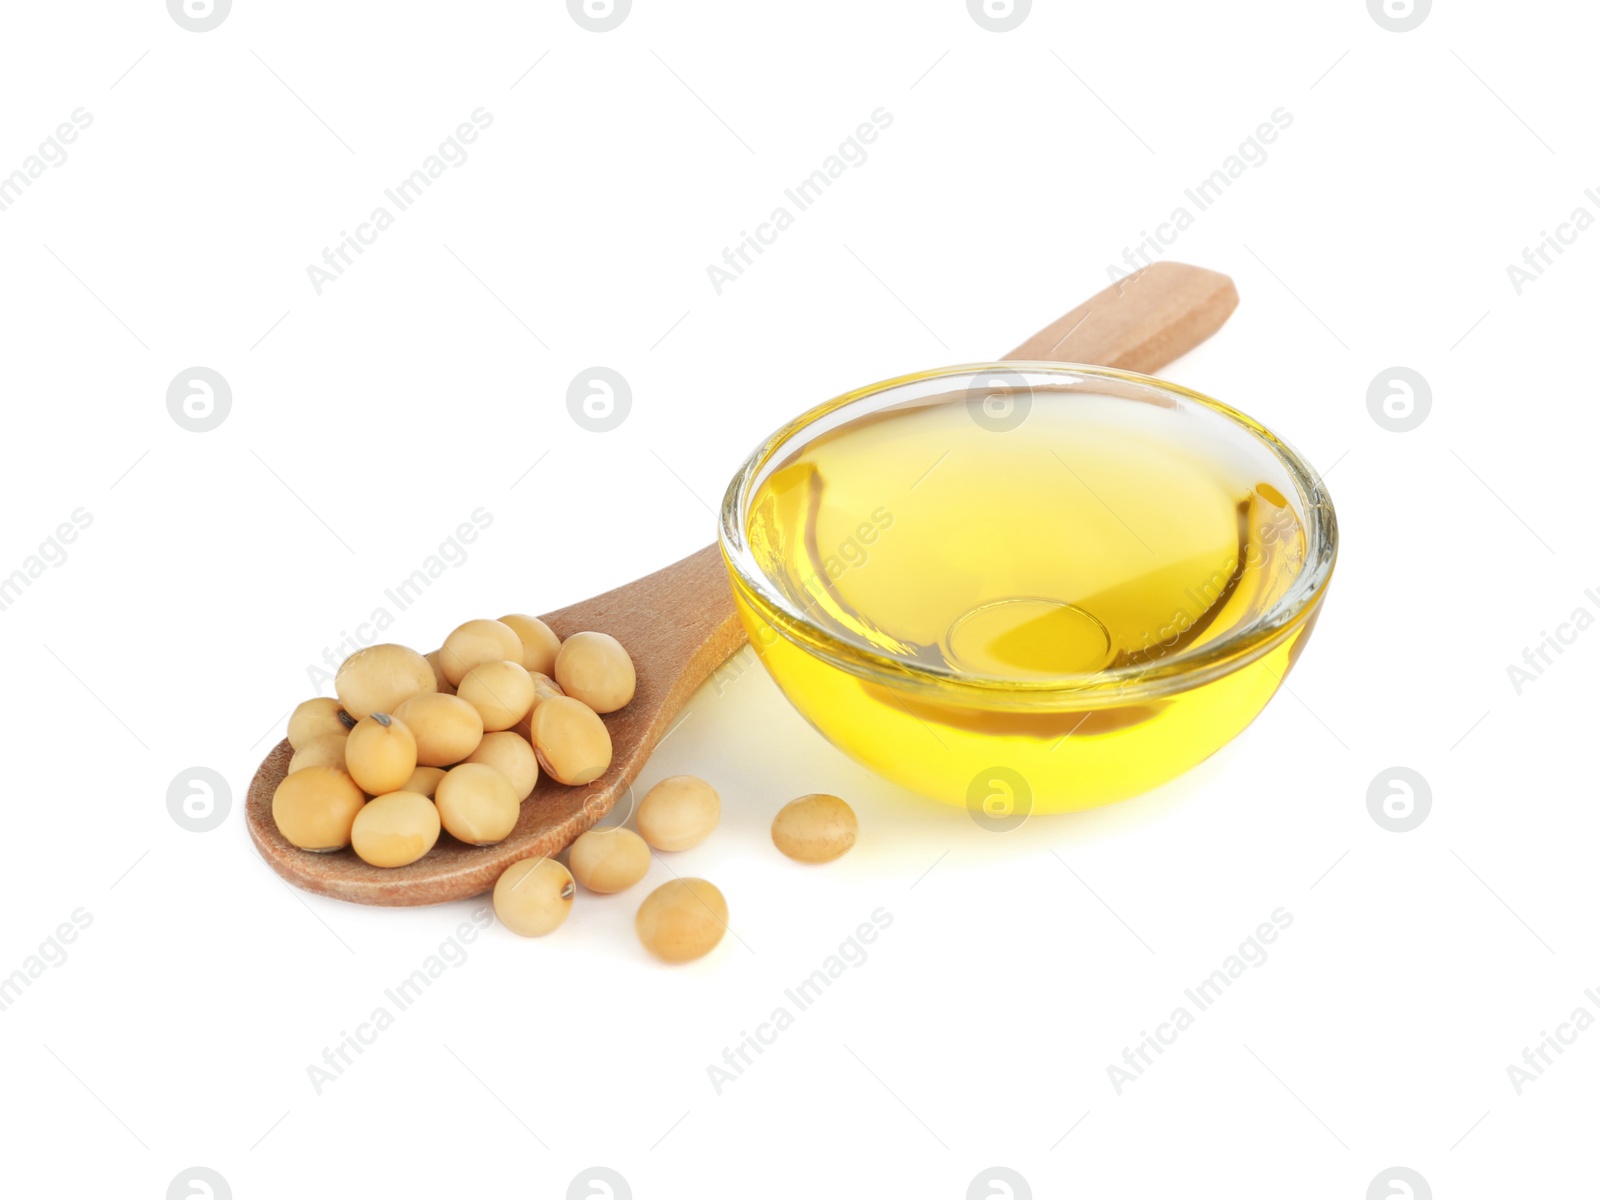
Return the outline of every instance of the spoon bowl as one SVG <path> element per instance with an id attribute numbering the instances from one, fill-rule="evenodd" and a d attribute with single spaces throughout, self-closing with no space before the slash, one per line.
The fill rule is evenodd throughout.
<path id="1" fill-rule="evenodd" d="M 585 630 L 609 633 L 627 647 L 635 662 L 637 681 L 633 701 L 603 718 L 613 743 L 613 760 L 606 773 L 588 785 L 564 786 L 542 772 L 533 792 L 522 804 L 517 824 L 505 840 L 489 847 L 470 846 L 442 832 L 435 847 L 420 860 L 400 868 L 379 868 L 365 863 L 350 849 L 324 853 L 304 851 L 290 844 L 278 830 L 271 813 L 272 795 L 285 776 L 293 750 L 286 739 L 268 753 L 249 785 L 245 817 L 251 839 L 267 863 L 289 882 L 316 893 L 358 903 L 394 906 L 423 905 L 470 897 L 490 890 L 508 865 L 528 857 L 554 855 L 603 818 L 626 791 L 691 694 L 744 641 L 718 551 L 714 545 L 625 586 L 549 614 L 542 618 L 560 638 Z"/>

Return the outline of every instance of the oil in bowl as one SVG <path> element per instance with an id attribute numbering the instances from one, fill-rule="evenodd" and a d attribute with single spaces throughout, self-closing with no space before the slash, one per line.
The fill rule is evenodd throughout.
<path id="1" fill-rule="evenodd" d="M 1294 452 L 1256 422 L 1194 392 L 1131 373 L 1058 364 L 1012 363 L 953 368 L 898 379 L 841 396 L 774 434 L 736 476 L 723 509 L 723 547 L 742 619 L 763 662 L 791 701 L 825 736 L 875 771 L 924 794 L 1003 820 L 1007 813 L 1073 811 L 1133 796 L 1175 777 L 1217 750 L 1259 714 L 1293 664 L 1320 607 L 1336 554 L 1335 519 L 1319 478 Z"/>

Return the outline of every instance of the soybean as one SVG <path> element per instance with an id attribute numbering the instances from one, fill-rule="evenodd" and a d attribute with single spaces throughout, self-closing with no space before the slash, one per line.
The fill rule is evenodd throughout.
<path id="1" fill-rule="evenodd" d="M 808 794 L 786 804 L 774 818 L 771 833 L 773 842 L 782 853 L 796 861 L 815 864 L 833 861 L 852 848 L 857 839 L 858 821 L 851 807 L 839 797 L 828 794 Z"/>
<path id="2" fill-rule="evenodd" d="M 612 755 L 610 735 L 603 721 L 588 707 L 576 699 L 560 695 L 544 701 L 531 713 L 529 724 L 532 742 L 539 762 L 544 771 L 561 783 L 569 785 L 588 783 L 599 777 L 610 766 Z"/>
<path id="3" fill-rule="evenodd" d="M 473 706 L 481 717 L 483 730 L 491 732 L 509 729 L 526 717 L 533 704 L 534 686 L 531 676 L 518 662 L 509 660 L 492 660 L 473 667 L 461 680 L 457 689 L 459 698 Z"/>
<path id="4" fill-rule="evenodd" d="M 543 701 L 552 697 L 565 695 L 564 691 L 548 673 L 529 672 L 534 684 L 535 691 L 534 708 Z"/>
<path id="5" fill-rule="evenodd" d="M 638 835 L 627 829 L 619 827 L 608 829 L 592 829 L 580 835 L 570 846 L 569 863 L 572 874 L 588 890 L 602 894 L 610 894 L 624 891 L 642 880 L 648 871 L 651 857 L 649 847 Z"/>
<path id="6" fill-rule="evenodd" d="M 406 647 L 394 644 L 379 644 L 358 651 L 345 660 L 335 676 L 335 688 L 344 710 L 357 721 L 375 712 L 391 713 L 405 700 L 419 693 L 436 691 L 436 685 L 432 667 L 423 656 Z"/>
<path id="7" fill-rule="evenodd" d="M 444 829 L 459 840 L 472 845 L 490 845 L 504 840 L 515 826 L 520 812 L 520 803 L 510 782 L 494 768 L 481 764 L 462 764 L 449 771 L 439 783 L 435 795 L 435 802 Z"/>
<path id="8" fill-rule="evenodd" d="M 375 797 L 364 806 L 354 819 L 351 835 L 351 846 L 361 859 L 374 866 L 389 868 L 404 866 L 419 860 L 431 850 L 439 836 L 441 824 L 435 805 L 425 795 L 406 791 L 396 791 Z"/>
<path id="9" fill-rule="evenodd" d="M 345 752 L 348 733 L 342 735 L 326 734 L 312 739 L 296 749 L 288 768 L 289 773 L 311 766 L 327 766 L 343 770 L 345 766 Z"/>
<path id="10" fill-rule="evenodd" d="M 496 914 L 505 926 L 521 936 L 530 937 L 544 936 L 560 926 L 570 913 L 576 888 L 571 874 L 556 859 L 540 858 L 523 860 L 512 865 L 501 875 L 494 888 L 493 903 Z"/>
<path id="11" fill-rule="evenodd" d="M 346 736 L 354 722 L 341 719 L 345 715 L 338 700 L 331 698 L 317 697 L 303 702 L 294 709 L 288 720 L 287 736 L 292 747 L 298 751 L 311 741 L 322 736 Z"/>
<path id="12" fill-rule="evenodd" d="M 416 740 L 419 765 L 443 767 L 465 760 L 478 746 L 484 734 L 482 718 L 472 704 L 456 695 L 428 693 L 411 697 L 396 708 L 392 715 L 408 727 Z"/>
<path id="13" fill-rule="evenodd" d="M 651 893 L 640 906 L 636 916 L 636 932 L 643 945 L 655 956 L 669 963 L 681 963 L 700 958 L 716 947 L 727 928 L 728 908 L 722 893 L 712 884 L 702 879 L 682 878 L 670 881 Z"/>
<path id="14" fill-rule="evenodd" d="M 538 779 L 538 763 L 532 747 L 520 734 L 508 731 L 486 733 L 478 746 L 465 761 L 487 765 L 498 771 L 511 783 L 519 801 L 526 799 L 533 791 Z"/>
<path id="15" fill-rule="evenodd" d="M 534 696 L 528 715 L 511 728 L 531 742 L 530 722 L 532 713 L 544 700 L 557 696 L 564 695 L 559 685 L 547 675 L 535 672 L 529 672 L 534 685 Z"/>
<path id="16" fill-rule="evenodd" d="M 316 851 L 338 850 L 349 844 L 353 822 L 365 803 L 365 796 L 348 773 L 334 768 L 318 766 L 306 768 L 288 775 L 275 790 L 272 802 L 272 813 L 279 832 L 293 845 L 302 849 Z"/>
<path id="17" fill-rule="evenodd" d="M 438 784 L 447 775 L 443 768 L 428 766 L 418 766 L 411 776 L 399 790 L 421 794 L 430 798 L 435 795 Z"/>
<path id="18" fill-rule="evenodd" d="M 561 642 L 560 638 L 542 621 L 537 618 L 523 614 L 509 614 L 498 619 L 516 633 L 522 645 L 521 664 L 531 673 L 537 672 L 546 675 L 551 673 Z"/>
<path id="19" fill-rule="evenodd" d="M 459 689 L 461 681 L 470 670 L 484 662 L 511 659 L 520 663 L 522 656 L 522 642 L 514 630 L 500 621 L 476 619 L 458 626 L 445 640 L 440 651 L 440 664 L 449 683 Z"/>
<path id="20" fill-rule="evenodd" d="M 714 831 L 720 821 L 720 798 L 714 788 L 703 779 L 686 774 L 665 778 L 649 790 L 639 805 L 636 823 L 640 834 L 650 846 L 662 851 L 680 851 L 700 844 Z"/>
<path id="21" fill-rule="evenodd" d="M 418 764 L 416 740 L 408 727 L 401 721 L 385 713 L 379 712 L 363 718 L 351 732 L 346 742 L 345 761 L 346 769 L 357 784 L 371 796 L 399 790 L 411 776 Z"/>
<path id="22" fill-rule="evenodd" d="M 434 674 L 437 692 L 445 694 L 454 694 L 455 689 L 444 674 L 440 658 L 442 650 L 434 650 L 424 655 Z"/>
<path id="23" fill-rule="evenodd" d="M 615 637 L 599 632 L 579 632 L 564 640 L 555 659 L 553 676 L 565 693 L 581 701 L 598 713 L 608 713 L 624 707 L 635 696 L 636 672 L 630 656 Z"/>

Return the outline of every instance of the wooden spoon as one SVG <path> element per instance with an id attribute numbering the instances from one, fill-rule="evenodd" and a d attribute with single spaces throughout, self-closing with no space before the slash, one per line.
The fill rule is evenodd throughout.
<path id="1" fill-rule="evenodd" d="M 569 788 L 542 776 L 508 839 L 491 847 L 470 847 L 445 834 L 427 857 L 404 868 L 384 869 L 365 864 L 350 850 L 317 854 L 292 847 L 280 834 L 271 815 L 272 794 L 284 777 L 293 751 L 285 739 L 267 755 L 249 786 L 246 819 L 251 838 L 270 866 L 289 882 L 313 892 L 358 903 L 395 906 L 422 905 L 467 898 L 489 891 L 506 867 L 526 857 L 554 855 L 602 818 L 631 784 L 689 696 L 744 640 L 718 546 L 713 545 L 635 582 L 549 614 L 544 619 L 561 638 L 583 630 L 603 631 L 617 637 L 633 656 L 638 676 L 636 695 L 627 707 L 604 718 L 614 745 L 613 763 L 600 780 Z M 1233 282 L 1223 274 L 1163 261 L 1122 279 L 1030 338 L 1005 358 L 1015 360 L 1078 362 L 1152 373 L 1205 340 L 1221 326 L 1238 304 Z"/>

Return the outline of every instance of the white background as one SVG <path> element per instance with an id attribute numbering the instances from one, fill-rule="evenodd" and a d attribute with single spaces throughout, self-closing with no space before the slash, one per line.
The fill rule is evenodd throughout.
<path id="1" fill-rule="evenodd" d="M 1591 520 L 1595 390 L 1586 369 L 1600 232 L 1588 231 L 1518 296 L 1505 269 L 1600 186 L 1592 123 L 1594 14 L 1582 4 L 1441 3 L 1415 32 L 1385 32 L 1358 1 L 1037 5 L 1014 32 L 984 31 L 959 1 L 637 4 L 615 32 L 585 32 L 558 3 L 399 4 L 240 0 L 214 32 L 188 33 L 149 1 L 10 5 L 0 43 L 0 175 L 14 170 L 79 106 L 94 122 L 0 217 L 7 398 L 0 574 L 10 574 L 80 506 L 93 524 L 3 613 L 9 830 L 0 976 L 20 967 L 77 908 L 93 921 L 1 1016 L 10 1192 L 160 1198 L 184 1167 L 210 1166 L 241 1196 L 560 1195 L 586 1166 L 620 1171 L 636 1196 L 964 1196 L 983 1167 L 1009 1166 L 1039 1195 L 1361 1197 L 1386 1167 L 1410 1166 L 1442 1197 L 1569 1194 L 1592 1175 L 1600 1032 L 1588 1031 L 1518 1096 L 1505 1070 L 1600 986 L 1593 932 L 1593 675 L 1600 632 L 1586 631 L 1519 696 L 1505 669 L 1600 587 Z M 1243 302 L 1221 335 L 1165 373 L 1265 420 L 1325 471 L 1342 521 L 1342 557 L 1320 625 L 1289 686 L 1237 742 L 1177 784 L 1119 807 L 997 834 L 868 776 L 815 735 L 757 669 L 699 694 L 640 782 L 687 770 L 713 780 L 725 799 L 721 833 L 671 863 L 724 889 L 737 936 L 686 969 L 651 963 L 631 933 L 638 893 L 580 901 L 556 936 L 524 942 L 497 926 L 319 1096 L 306 1072 L 474 909 L 371 910 L 292 892 L 255 858 L 242 824 L 244 785 L 310 686 L 306 670 L 481 505 L 494 524 L 386 637 L 427 649 L 464 618 L 553 608 L 644 574 L 712 541 L 721 489 L 746 452 L 781 421 L 849 387 L 904 371 L 995 356 L 1106 284 L 1106 270 L 1281 105 L 1293 125 L 1166 253 L 1234 276 Z M 717 295 L 705 269 L 882 105 L 893 126 L 743 277 Z M 1280 905 L 1294 917 L 1269 954 L 1119 1096 L 1106 1071 Z M 320 296 L 305 271 L 481 105 L 494 122 L 435 186 Z M 894 922 L 854 967 L 719 1096 L 706 1072 L 880 906 Z M 844 794 L 861 815 L 859 848 L 822 870 L 781 860 L 766 833 L 780 803 L 814 789 Z M 567 382 L 598 363 L 631 382 L 633 412 L 615 432 L 587 433 L 567 416 Z M 215 832 L 187 833 L 166 812 L 168 783 L 198 764 L 230 781 L 233 810 Z M 180 429 L 165 409 L 168 382 L 198 364 L 230 381 L 233 410 L 211 433 Z M 1397 835 L 1368 816 L 1368 783 L 1397 764 L 1423 773 L 1434 805 L 1420 828 Z M 1368 383 L 1397 364 L 1429 380 L 1433 410 L 1414 432 L 1390 433 L 1368 416 Z"/>

